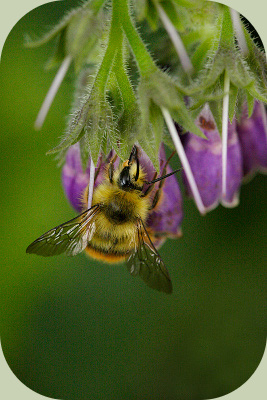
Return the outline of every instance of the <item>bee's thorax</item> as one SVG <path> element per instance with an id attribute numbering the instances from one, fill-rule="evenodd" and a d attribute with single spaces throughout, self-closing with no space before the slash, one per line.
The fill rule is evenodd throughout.
<path id="1" fill-rule="evenodd" d="M 136 211 L 133 202 L 127 201 L 129 200 L 124 197 L 126 196 L 116 195 L 110 202 L 106 204 L 106 205 L 103 209 L 103 211 L 108 219 L 112 222 L 114 223 L 121 224 L 130 221 L 135 221 L 136 217 Z"/>

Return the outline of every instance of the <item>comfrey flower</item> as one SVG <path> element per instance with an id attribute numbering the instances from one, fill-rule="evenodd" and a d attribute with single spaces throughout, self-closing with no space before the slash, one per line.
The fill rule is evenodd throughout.
<path id="1" fill-rule="evenodd" d="M 253 112 L 249 119 L 247 115 L 247 108 L 245 106 L 239 123 L 237 123 L 236 128 L 238 135 L 242 152 L 242 158 L 243 160 L 242 165 L 244 178 L 258 171 L 263 172 L 267 172 L 267 113 L 264 104 L 259 102 L 255 102 Z"/>
<path id="2" fill-rule="evenodd" d="M 47 153 L 56 154 L 58 159 L 64 165 L 62 175 L 64 189 L 71 204 L 80 215 L 72 220 L 51 230 L 30 245 L 28 251 L 44 255 L 52 255 L 64 252 L 72 256 L 86 249 L 92 257 L 113 261 L 126 260 L 131 274 L 140 276 L 151 287 L 171 293 L 171 283 L 168 273 L 156 249 L 168 237 L 179 237 L 182 217 L 182 199 L 177 181 L 166 159 L 163 145 L 177 152 L 183 171 L 183 179 L 187 194 L 193 198 L 201 215 L 220 204 L 230 207 L 238 204 L 240 186 L 244 176 L 267 167 L 266 114 L 264 106 L 267 101 L 266 57 L 264 51 L 256 45 L 237 12 L 224 5 L 209 1 L 191 0 L 148 1 L 112 0 L 90 0 L 70 13 L 53 31 L 37 44 L 58 35 L 60 47 L 56 53 L 63 62 L 37 119 L 37 128 L 41 126 L 57 90 L 71 62 L 74 62 L 77 81 L 72 110 L 69 116 L 66 130 L 59 144 Z"/>
<path id="3" fill-rule="evenodd" d="M 213 116 L 207 104 L 197 118 L 196 123 L 206 136 L 206 138 L 201 138 L 189 132 L 182 136 L 182 140 L 185 152 L 203 203 L 207 211 L 216 207 L 219 202 L 228 207 L 238 205 L 239 190 L 242 179 L 242 157 L 240 145 L 236 129 L 236 122 L 228 123 L 227 160 L 226 166 L 227 170 L 226 175 L 226 193 L 222 192 L 222 139 L 219 133 Z M 184 172 L 184 182 L 187 189 L 187 193 L 192 196 L 192 192 L 187 178 Z"/>

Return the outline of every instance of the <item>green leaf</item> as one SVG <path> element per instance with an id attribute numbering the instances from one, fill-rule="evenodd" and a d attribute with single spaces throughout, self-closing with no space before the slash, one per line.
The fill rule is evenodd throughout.
<path id="1" fill-rule="evenodd" d="M 209 104 L 210 109 L 212 113 L 218 130 L 221 135 L 222 131 L 222 106 L 223 102 L 222 99 L 220 100 L 214 101 L 210 101 Z M 224 77 L 222 74 L 217 81 L 215 87 L 214 85 L 214 90 L 218 93 L 223 93 L 224 81 Z"/>
<path id="2" fill-rule="evenodd" d="M 261 85 L 264 89 L 265 92 L 267 88 L 267 63 L 266 56 L 265 52 L 260 49 L 256 44 L 251 36 L 244 26 L 244 33 L 249 52 L 248 53 L 245 58 L 245 60 L 253 76 L 257 81 L 259 85 Z"/>
<path id="3" fill-rule="evenodd" d="M 159 164 L 158 157 L 159 147 L 156 142 L 155 140 L 155 136 L 151 126 L 151 124 L 144 133 L 138 137 L 138 141 L 140 145 L 152 162 L 156 170 L 159 172 Z"/>
<path id="4" fill-rule="evenodd" d="M 262 53 L 257 47 L 248 34 L 246 32 L 246 38 L 248 43 L 249 55 L 245 58 L 236 46 L 234 33 L 229 8 L 221 5 L 218 9 L 219 13 L 214 31 L 214 41 L 208 55 L 209 60 L 202 71 L 187 88 L 182 88 L 191 98 L 192 103 L 191 107 L 194 117 L 198 108 L 208 102 L 215 119 L 219 131 L 221 134 L 222 120 L 222 100 L 224 93 L 223 79 L 226 71 L 230 79 L 229 108 L 229 119 L 232 121 L 235 115 L 239 115 L 242 107 L 241 101 L 246 95 L 250 113 L 255 99 L 265 102 L 267 101 L 266 78 L 266 58 L 263 59 Z"/>
<path id="5" fill-rule="evenodd" d="M 48 60 L 45 65 L 45 69 L 48 70 L 52 69 L 58 66 L 58 64 L 62 63 L 62 62 L 66 56 L 65 47 L 65 43 L 66 29 L 63 29 L 58 36 L 56 46 L 53 54 Z"/>
<path id="6" fill-rule="evenodd" d="M 24 45 L 28 48 L 36 48 L 48 43 L 48 42 L 54 38 L 64 30 L 67 26 L 75 14 L 76 14 L 80 11 L 80 7 L 67 13 L 58 24 L 54 26 L 51 30 L 44 34 L 41 38 L 37 39 L 32 39 L 28 36 L 26 36 L 26 39 Z"/>
<path id="7" fill-rule="evenodd" d="M 217 102 L 210 102 L 209 105 L 210 109 L 212 113 L 218 130 L 221 135 L 222 132 L 222 104 L 220 104 Z"/>
<path id="8" fill-rule="evenodd" d="M 169 110 L 174 120 L 184 127 L 184 128 L 199 136 L 203 136 L 203 134 L 199 128 L 195 125 L 193 119 L 185 105 L 183 93 L 180 92 L 179 88 L 167 74 L 161 71 L 157 71 L 151 74 L 149 78 L 141 78 L 138 91 L 140 101 L 141 117 L 146 124 L 150 117 L 149 112 L 150 102 L 153 101 L 160 109 L 163 107 Z"/>
<path id="9" fill-rule="evenodd" d="M 152 102 L 150 103 L 149 112 L 149 118 L 154 135 L 155 139 L 155 145 L 158 149 L 162 141 L 164 126 L 164 121 L 161 110 L 156 104 Z"/>
<path id="10" fill-rule="evenodd" d="M 54 38 L 58 39 L 55 51 L 52 57 L 48 61 L 45 68 L 52 68 L 62 61 L 65 57 L 70 55 L 74 59 L 75 70 L 79 71 L 82 66 L 85 62 L 89 54 L 99 42 L 103 35 L 104 27 L 103 20 L 108 19 L 107 10 L 103 9 L 94 11 L 90 9 L 90 2 L 86 2 L 81 6 L 67 13 L 58 24 L 41 38 L 37 40 L 32 40 L 28 38 L 25 43 L 26 47 L 33 48 L 38 47 L 45 44 Z"/>

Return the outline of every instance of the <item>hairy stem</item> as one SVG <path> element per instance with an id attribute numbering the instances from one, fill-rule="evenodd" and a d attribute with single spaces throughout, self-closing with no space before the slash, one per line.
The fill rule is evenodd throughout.
<path id="1" fill-rule="evenodd" d="M 113 6 L 116 6 L 118 9 L 119 13 L 118 13 L 123 30 L 129 43 L 136 60 L 140 73 L 142 77 L 149 76 L 153 72 L 157 71 L 157 68 L 154 62 L 146 48 L 135 27 L 129 13 L 129 6 L 127 0 L 113 0 Z"/>
<path id="2" fill-rule="evenodd" d="M 130 110 L 134 107 L 136 102 L 135 95 L 127 74 L 125 68 L 124 64 L 122 48 L 117 52 L 117 54 L 116 59 L 114 65 L 114 70 L 118 85 L 122 96 L 125 109 Z"/>
<path id="3" fill-rule="evenodd" d="M 118 14 L 118 10 L 115 3 L 114 1 L 112 13 L 112 17 L 108 44 L 104 56 L 97 74 L 94 86 L 95 90 L 97 87 L 98 91 L 104 95 L 106 86 L 108 79 L 116 54 L 118 50 L 122 45 L 122 30 L 119 21 Z"/>

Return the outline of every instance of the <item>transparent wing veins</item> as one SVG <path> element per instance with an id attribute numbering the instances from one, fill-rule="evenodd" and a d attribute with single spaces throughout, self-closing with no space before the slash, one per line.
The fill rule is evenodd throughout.
<path id="1" fill-rule="evenodd" d="M 172 285 L 169 274 L 159 254 L 155 248 L 151 240 L 143 222 L 140 217 L 137 222 L 137 235 L 138 239 L 135 248 L 134 252 L 131 253 L 127 260 L 127 267 L 130 273 L 134 276 L 139 275 L 149 287 L 167 293 L 172 293 Z"/>
<path id="2" fill-rule="evenodd" d="M 44 256 L 51 256 L 60 254 L 65 252 L 68 256 L 73 256 L 83 251 L 87 245 L 87 244 L 92 238 L 95 231 L 95 222 L 94 220 L 100 209 L 99 205 L 96 205 L 76 217 L 50 230 L 42 235 L 29 245 L 26 251 L 28 253 L 32 253 Z"/>

